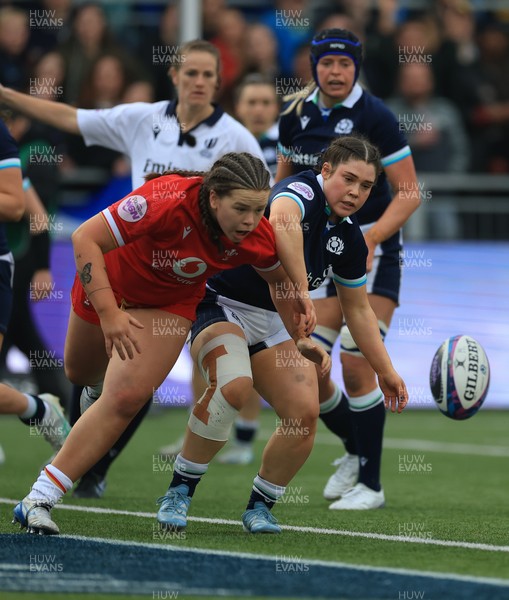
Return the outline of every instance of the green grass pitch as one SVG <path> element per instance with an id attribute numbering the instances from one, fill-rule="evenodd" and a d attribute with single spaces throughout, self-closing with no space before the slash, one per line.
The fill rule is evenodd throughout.
<path id="1" fill-rule="evenodd" d="M 437 411 L 407 411 L 400 415 L 387 414 L 382 476 L 387 506 L 377 511 L 330 511 L 322 495 L 323 486 L 333 470 L 332 460 L 343 454 L 342 448 L 320 422 L 316 443 L 310 457 L 289 487 L 286 499 L 273 510 L 282 525 L 341 530 L 345 534 L 333 535 L 311 531 L 285 531 L 279 536 L 248 536 L 239 524 L 210 523 L 191 520 L 183 538 L 162 541 L 175 545 L 306 559 L 312 559 L 509 579 L 508 552 L 472 547 L 459 547 L 356 536 L 354 532 L 467 543 L 507 547 L 509 538 L 509 470 L 506 465 L 509 454 L 508 419 L 505 412 L 482 411 L 468 421 L 456 422 L 446 418 Z M 170 409 L 152 413 L 144 422 L 129 445 L 110 470 L 105 498 L 96 501 L 65 498 L 64 504 L 153 513 L 157 511 L 156 498 L 164 494 L 171 477 L 172 464 L 158 460 L 157 448 L 172 441 L 183 431 L 187 418 L 186 410 Z M 264 409 L 254 464 L 240 467 L 212 464 L 198 487 L 190 509 L 190 516 L 239 521 L 246 504 L 265 442 L 276 426 L 276 415 Z M 0 438 L 7 460 L 0 468 L 0 497 L 18 499 L 26 495 L 42 464 L 50 453 L 49 446 L 14 417 L 3 417 L 0 421 Z M 162 542 L 153 518 L 133 516 L 97 514 L 55 509 L 54 516 L 62 533 L 154 543 Z M 13 533 L 15 528 L 11 523 L 12 504 L 0 503 L 0 533 Z M 31 597 L 21 594 L 12 597 Z"/>

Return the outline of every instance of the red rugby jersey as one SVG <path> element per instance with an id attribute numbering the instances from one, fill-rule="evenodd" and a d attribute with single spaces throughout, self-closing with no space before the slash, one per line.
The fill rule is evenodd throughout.
<path id="1" fill-rule="evenodd" d="M 204 295 L 206 279 L 219 272 L 249 263 L 257 269 L 271 271 L 279 266 L 273 230 L 268 220 L 262 217 L 258 227 L 239 244 L 232 243 L 225 235 L 221 237 L 224 250 L 221 254 L 212 241 L 202 222 L 198 204 L 198 195 L 202 177 L 185 178 L 177 175 L 166 175 L 151 180 L 101 212 L 118 247 L 105 255 L 106 266 L 112 286 L 130 305 L 150 307 L 164 306 L 177 303 L 188 307 L 193 320 L 195 308 Z"/>

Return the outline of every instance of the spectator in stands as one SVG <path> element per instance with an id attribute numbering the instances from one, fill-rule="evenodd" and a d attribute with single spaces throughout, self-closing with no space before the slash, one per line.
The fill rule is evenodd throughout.
<path id="1" fill-rule="evenodd" d="M 155 90 L 153 85 L 147 81 L 136 81 L 127 86 L 125 91 L 121 103 L 125 103 L 142 102 L 151 103 L 155 101 Z"/>
<path id="2" fill-rule="evenodd" d="M 202 0 L 202 16 L 203 38 L 209 41 L 217 35 L 222 11 L 227 8 L 226 1 L 224 0 Z"/>
<path id="3" fill-rule="evenodd" d="M 121 103 L 125 92 L 134 75 L 129 73 L 121 58 L 114 54 L 104 54 L 96 59 L 91 66 L 89 73 L 83 82 L 78 102 L 79 106 L 85 109 L 104 109 L 111 108 Z M 117 164 L 119 160 L 125 165 L 122 154 L 113 150 L 97 146 L 87 147 L 81 137 L 68 134 L 66 141 L 67 150 L 70 161 L 69 165 L 84 167 L 92 167 L 104 169 L 111 173 L 118 172 Z M 129 175 L 129 169 L 120 169 L 124 175 Z"/>
<path id="4" fill-rule="evenodd" d="M 175 97 L 175 89 L 168 72 L 177 53 L 179 38 L 179 12 L 177 4 L 169 4 L 165 9 L 159 20 L 157 29 L 149 29 L 146 35 L 143 35 L 139 47 L 139 56 L 145 70 L 150 73 L 150 77 L 155 87 L 155 102 Z"/>
<path id="5" fill-rule="evenodd" d="M 415 166 L 417 172 L 466 172 L 469 162 L 469 141 L 464 128 L 460 113 L 449 100 L 435 94 L 434 75 L 429 63 L 415 62 L 400 65 L 399 74 L 398 94 L 386 102 L 398 120 L 400 131 L 404 132 L 410 145 Z"/>
<path id="6" fill-rule="evenodd" d="M 35 65 L 31 77 L 31 84 L 29 90 L 30 94 L 44 99 L 56 101 L 61 101 L 63 97 L 63 87 L 65 75 L 65 61 L 62 55 L 56 51 L 52 51 L 41 56 Z"/>
<path id="7" fill-rule="evenodd" d="M 297 48 L 292 63 L 292 72 L 296 82 L 302 82 L 304 85 L 312 79 L 312 73 L 309 59 L 310 45 L 308 42 Z"/>
<path id="8" fill-rule="evenodd" d="M 38 2 L 20 3 L 21 4 L 28 4 L 27 11 L 30 7 L 30 37 L 29 44 L 31 55 L 37 60 L 46 53 L 54 51 L 58 45 L 62 44 L 68 40 L 71 35 L 71 26 L 72 0 L 39 0 Z"/>
<path id="9" fill-rule="evenodd" d="M 224 9 L 221 12 L 217 27 L 217 34 L 211 39 L 211 43 L 218 48 L 220 54 L 222 67 L 221 78 L 218 96 L 218 100 L 227 112 L 233 113 L 233 90 L 236 85 L 244 73 L 246 68 L 246 39 L 247 23 L 241 11 L 233 9 Z"/>
<path id="10" fill-rule="evenodd" d="M 493 20 L 484 26 L 479 33 L 478 40 L 480 55 L 480 78 L 477 88 L 479 95 L 479 101 L 473 115 L 473 121 L 475 145 L 480 144 L 476 151 L 475 160 L 472 167 L 494 173 L 509 173 L 509 148 L 507 142 L 509 138 L 509 28 Z"/>
<path id="11" fill-rule="evenodd" d="M 280 107 L 280 103 L 273 80 L 256 73 L 252 73 L 243 79 L 235 91 L 235 115 L 242 124 L 255 136 L 263 151 L 265 159 L 273 176 L 275 176 L 277 161 L 276 151 L 278 138 L 278 128 L 277 123 Z"/>
<path id="12" fill-rule="evenodd" d="M 278 44 L 278 59 L 281 69 L 282 75 L 287 77 L 292 76 L 293 69 L 292 64 L 295 51 L 303 44 L 307 43 L 312 35 L 312 28 L 311 9 L 308 0 L 275 0 L 274 7 L 264 12 L 260 18 L 260 22 L 268 26 L 275 34 Z"/>
<path id="13" fill-rule="evenodd" d="M 76 7 L 72 26 L 73 32 L 72 37 L 58 48 L 66 60 L 66 72 L 64 101 L 73 104 L 77 102 L 84 81 L 91 67 L 96 59 L 103 54 L 112 53 L 121 56 L 125 64 L 134 63 L 134 60 L 114 38 L 110 32 L 103 9 L 99 3 L 87 2 Z"/>
<path id="14" fill-rule="evenodd" d="M 255 23 L 248 26 L 246 33 L 246 70 L 250 73 L 258 73 L 273 80 L 273 81 L 280 76 L 280 69 L 278 61 L 278 47 L 277 40 L 272 30 L 265 25 L 259 23 Z"/>
<path id="15" fill-rule="evenodd" d="M 30 63 L 28 54 L 28 43 L 30 34 L 28 18 L 26 11 L 13 7 L 7 6 L 0 9 L 0 81 L 4 84 L 19 90 L 24 90 L 28 83 L 30 67 Z"/>
<path id="16" fill-rule="evenodd" d="M 417 174 L 428 172 L 458 173 L 465 172 L 468 168 L 470 157 L 470 143 L 459 110 L 446 98 L 435 94 L 433 71 L 429 63 L 414 63 L 401 64 L 399 74 L 398 95 L 386 101 L 387 106 L 392 110 L 398 121 L 400 131 L 404 132 L 410 145 Z M 428 215 L 434 237 L 441 239 L 456 239 L 459 234 L 459 220 L 449 199 L 440 197 L 435 199 L 441 212 Z M 415 222 L 407 224 L 410 231 Z M 425 189 L 423 191 L 424 198 L 428 197 Z"/>

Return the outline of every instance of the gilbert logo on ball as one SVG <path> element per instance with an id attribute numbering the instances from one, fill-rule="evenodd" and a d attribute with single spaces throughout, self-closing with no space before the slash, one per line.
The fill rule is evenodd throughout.
<path id="1" fill-rule="evenodd" d="M 445 340 L 438 349 L 433 358 L 430 371 L 430 385 L 432 394 L 440 411 L 447 416 L 456 420 L 463 420 L 471 417 L 478 411 L 485 399 L 488 391 L 490 376 L 489 362 L 483 347 L 472 337 L 465 335 L 456 335 Z"/>

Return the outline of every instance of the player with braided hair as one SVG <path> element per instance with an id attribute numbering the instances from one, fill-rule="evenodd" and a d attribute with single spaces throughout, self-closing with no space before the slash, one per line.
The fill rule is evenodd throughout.
<path id="1" fill-rule="evenodd" d="M 261 468 L 254 479 L 251 494 L 242 519 L 245 529 L 252 533 L 279 533 L 281 529 L 271 510 L 311 452 L 319 411 L 317 375 L 313 363 L 302 364 L 295 359 L 297 349 L 283 327 L 266 284 L 251 267 L 246 266 L 216 275 L 207 282 L 207 293 L 197 310 L 197 319 L 191 329 L 191 354 L 209 386 L 198 402 L 189 421 L 183 448 L 176 458 L 170 489 L 159 500 L 158 522 L 165 528 L 180 530 L 186 527 L 188 510 L 197 485 L 208 468 L 208 464 L 225 443 L 238 409 L 242 408 L 255 387 L 276 411 L 280 424 L 264 449 Z M 366 266 L 367 248 L 360 229 L 352 214 L 364 205 L 381 169 L 378 149 L 361 137 L 348 136 L 334 140 L 324 153 L 320 175 L 310 170 L 283 180 L 271 190 L 267 215 L 273 227 L 281 260 L 294 285 L 293 289 L 280 288 L 275 292 L 284 297 L 292 294 L 304 296 L 323 282 L 330 270 L 343 312 L 354 337 L 377 374 L 387 406 L 401 411 L 408 400 L 405 384 L 393 368 L 379 335 L 377 319 L 368 302 L 366 290 Z M 313 353 L 322 348 L 308 340 L 308 350 Z M 318 375 L 324 375 L 323 363 Z"/>
<path id="2" fill-rule="evenodd" d="M 21 113 L 72 134 L 81 135 L 86 145 L 97 145 L 128 155 L 132 166 L 132 190 L 142 185 L 146 176 L 152 172 L 162 173 L 167 170 L 187 168 L 198 171 L 207 171 L 217 159 L 229 152 L 247 152 L 263 159 L 263 153 L 255 137 L 243 126 L 212 101 L 220 83 L 221 61 L 219 51 L 211 42 L 199 39 L 186 42 L 169 59 L 169 75 L 177 92 L 177 99 L 152 103 L 136 102 L 102 110 L 88 110 L 31 96 L 0 85 L 0 101 Z M 112 449 L 80 480 L 73 493 L 75 497 L 98 498 L 103 496 L 106 484 L 106 474 L 110 466 L 128 442 L 150 407 L 151 402 L 147 396 L 147 403 L 138 413 Z M 82 403 L 90 403 L 94 398 L 87 397 L 90 390 L 75 387 L 69 418 L 72 425 L 79 416 L 80 393 Z M 180 450 L 181 440 L 174 444 Z"/>
<path id="3" fill-rule="evenodd" d="M 51 508 L 94 463 L 110 449 L 154 389 L 160 386 L 178 358 L 204 292 L 207 278 L 220 271 L 251 263 L 271 285 L 290 282 L 277 258 L 273 230 L 263 215 L 269 192 L 269 174 L 261 160 L 247 153 L 228 153 L 214 163 L 209 173 L 187 177 L 172 173 L 151 178 L 142 186 L 82 224 L 72 236 L 77 272 L 72 291 L 72 306 L 65 348 L 65 372 L 73 383 L 101 387 L 100 396 L 74 425 L 66 442 L 53 461 L 41 473 L 28 495 L 14 508 L 14 519 L 32 532 L 55 535 L 60 531 L 49 515 Z M 310 299 L 302 298 L 292 302 L 281 300 L 282 316 L 294 339 L 310 334 L 316 321 Z M 329 359 L 324 352 L 317 352 L 321 362 Z M 164 333 L 154 326 L 162 322 Z"/>

